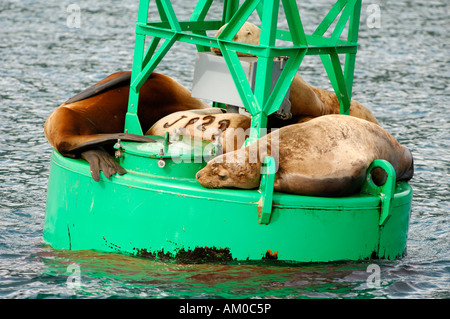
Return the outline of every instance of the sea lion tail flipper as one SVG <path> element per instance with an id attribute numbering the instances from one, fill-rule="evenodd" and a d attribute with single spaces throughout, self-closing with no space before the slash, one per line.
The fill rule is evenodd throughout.
<path id="1" fill-rule="evenodd" d="M 89 162 L 92 179 L 93 178 L 97 183 L 100 179 L 100 171 L 103 171 L 104 175 L 109 179 L 112 175 L 117 173 L 120 175 L 126 174 L 126 170 L 122 167 L 104 150 L 100 148 L 101 149 L 94 149 L 86 151 L 81 153 L 82 158 Z"/>
<path id="2" fill-rule="evenodd" d="M 91 86 L 79 93 L 67 100 L 65 103 L 68 104 L 83 100 L 94 96 L 106 91 L 116 88 L 124 86 L 130 84 L 131 72 L 118 72 L 113 74 L 101 81 Z"/>
<path id="3" fill-rule="evenodd" d="M 403 155 L 407 158 L 404 160 L 406 164 L 407 162 L 408 164 L 407 169 L 399 176 L 397 178 L 398 181 L 403 181 L 407 182 L 413 178 L 414 172 L 414 163 L 413 156 L 410 150 L 409 149 L 405 149 L 405 155 Z"/>
<path id="4" fill-rule="evenodd" d="M 124 133 L 114 133 L 110 134 L 96 134 L 89 136 L 82 136 L 87 141 L 75 144 L 72 148 L 65 150 L 65 153 L 80 153 L 87 150 L 104 146 L 108 145 L 112 145 L 118 141 L 116 140 L 127 141 L 137 142 L 144 143 L 153 143 L 157 141 L 149 137 L 134 134 Z"/>

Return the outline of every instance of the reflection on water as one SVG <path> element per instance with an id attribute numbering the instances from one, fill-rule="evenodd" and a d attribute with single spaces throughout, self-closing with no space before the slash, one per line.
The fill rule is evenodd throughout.
<path id="1" fill-rule="evenodd" d="M 0 45 L 0 143 L 0 298 L 109 298 L 120 297 L 143 298 L 253 298 L 448 298 L 450 265 L 447 213 L 449 209 L 450 117 L 447 108 L 450 58 L 447 49 L 448 1 L 417 2 L 413 1 L 398 2 L 383 0 L 363 1 L 360 35 L 353 96 L 372 110 L 384 127 L 413 152 L 416 172 L 411 184 L 414 190 L 413 208 L 408 241 L 408 256 L 397 261 L 375 261 L 381 269 L 379 286 L 371 287 L 367 282 L 370 275 L 366 268 L 373 262 L 299 265 L 272 263 L 267 264 L 187 265 L 161 262 L 119 255 L 90 252 L 55 251 L 43 245 L 42 236 L 49 162 L 51 148 L 43 135 L 43 124 L 49 113 L 63 101 L 113 72 L 131 69 L 137 1 L 113 1 L 5 0 L 0 6 L 0 27 L 2 34 Z M 156 70 L 171 76 L 190 88 L 193 72 L 193 45 L 176 44 Z M 308 33 L 313 30 L 333 1 L 302 1 L 302 19 Z M 331 89 L 318 57 L 306 57 L 299 72 L 312 84 Z M 67 8 L 72 2 L 80 7 L 80 28 L 67 27 Z M 380 28 L 368 28 L 369 4 L 379 5 L 381 17 Z M 187 19 L 191 11 L 191 1 L 171 1 L 180 19 Z M 69 288 L 67 280 L 71 274 L 67 270 L 70 265 L 78 265 L 80 272 L 80 287 Z M 211 14 L 217 18 L 222 12 L 213 6 Z"/>
<path id="2" fill-rule="evenodd" d="M 49 276 L 59 276 L 60 294 L 76 293 L 76 297 L 99 297 L 107 295 L 114 297 L 117 291 L 110 291 L 111 287 L 121 286 L 133 288 L 132 292 L 128 292 L 122 297 L 183 298 L 195 298 L 199 297 L 216 298 L 324 298 L 332 297 L 347 298 L 362 297 L 358 291 L 365 290 L 364 295 L 370 297 L 371 293 L 367 283 L 370 273 L 366 272 L 368 263 L 307 264 L 295 264 L 267 262 L 259 264 L 234 263 L 228 264 L 187 264 L 167 263 L 120 255 L 90 252 L 57 252 L 49 250 L 41 256 L 45 263 L 43 270 Z M 67 281 L 72 273 L 67 271 L 68 265 L 77 265 L 80 271 L 79 284 L 75 291 L 68 288 Z M 136 289 L 142 292 L 135 296 Z"/>
<path id="3" fill-rule="evenodd" d="M 220 264 L 182 264 L 162 262 L 127 256 L 86 251 L 77 252 L 55 251 L 48 248 L 40 253 L 40 258 L 44 263 L 41 269 L 42 280 L 52 282 L 52 288 L 48 296 L 41 291 L 36 296 L 30 289 L 31 297 L 43 298 L 49 296 L 88 298 L 113 297 L 160 298 L 338 298 L 390 298 L 403 297 L 416 298 L 420 297 L 441 298 L 448 296 L 445 291 L 441 291 L 434 281 L 445 280 L 440 274 L 440 266 L 445 266 L 445 262 L 434 265 L 429 263 L 412 265 L 397 261 L 376 262 L 380 267 L 380 283 L 371 279 L 370 262 L 349 262 L 318 264 L 297 264 L 270 262 L 255 264 L 240 263 Z M 72 273 L 67 269 L 71 264 L 79 268 L 78 285 L 71 288 L 69 283 Z M 429 295 L 424 295 L 424 291 L 430 291 Z"/>

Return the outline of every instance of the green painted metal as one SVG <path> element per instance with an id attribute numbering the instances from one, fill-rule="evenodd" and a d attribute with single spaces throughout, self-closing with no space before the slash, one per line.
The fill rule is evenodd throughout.
<path id="1" fill-rule="evenodd" d="M 65 158 L 54 150 L 51 159 L 46 215 L 44 225 L 44 240 L 55 249 L 87 249 L 161 258 L 165 257 L 194 256 L 195 249 L 212 249 L 221 257 L 217 260 L 260 260 L 266 258 L 299 262 L 320 262 L 401 257 L 405 252 L 412 196 L 412 190 L 408 183 L 395 183 L 395 172 L 390 164 L 376 159 L 369 169 L 381 168 L 387 173 L 387 180 L 383 186 L 374 185 L 369 174 L 360 194 L 342 198 L 309 197 L 274 192 L 275 162 L 270 156 L 264 159 L 260 188 L 255 190 L 205 189 L 196 181 L 195 175 L 217 152 L 217 145 L 193 139 L 179 138 L 167 135 L 163 137 L 153 136 L 155 143 L 117 142 L 116 160 L 127 170 L 127 174 L 106 179 L 103 175 L 98 183 L 91 178 L 89 166 L 84 160 Z M 207 20 L 207 14 L 214 0 L 199 0 L 188 22 L 178 20 L 169 0 L 155 0 L 160 21 L 148 21 L 149 0 L 141 0 L 136 26 L 136 38 L 128 108 L 124 130 L 134 134 L 143 134 L 137 114 L 140 87 L 176 41 L 194 44 L 200 53 L 212 47 L 220 48 L 244 105 L 252 116 L 252 129 L 248 143 L 252 142 L 263 135 L 268 116 L 278 109 L 304 57 L 308 55 L 320 55 L 329 78 L 341 104 L 341 113 L 347 114 L 351 98 L 361 4 L 360 0 L 338 0 L 312 35 L 305 34 L 296 1 L 282 0 L 289 30 L 278 30 L 277 19 L 280 1 L 245 0 L 240 7 L 238 0 L 224 0 L 222 20 Z M 262 40 L 259 46 L 236 43 L 231 40 L 255 9 L 261 19 Z M 250 53 L 259 57 L 255 92 L 250 88 L 236 52 Z M 269 80 L 274 57 L 289 57 L 277 83 L 270 92 Z M 207 36 L 207 30 L 217 30 L 226 22 L 227 26 L 218 38 Z M 293 42 L 291 46 L 276 47 L 276 39 Z M 340 38 L 348 19 L 350 24 L 346 41 Z M 339 61 L 339 54 L 346 54 L 344 72 Z M 335 30 L 328 30 L 339 15 Z M 146 37 L 150 37 L 149 45 L 145 47 Z M 331 37 L 325 37 L 326 31 L 331 31 Z"/>
<path id="2" fill-rule="evenodd" d="M 213 2 L 213 0 L 200 0 L 197 4 L 190 18 L 190 21 L 195 22 L 204 22 L 204 20 Z M 208 47 L 197 45 L 197 48 L 198 52 L 209 52 L 210 48 Z M 201 30 L 197 29 L 192 31 L 195 34 L 206 36 L 207 36 L 206 31 L 207 30 Z M 224 15 L 225 17 L 225 12 Z"/>
<path id="3" fill-rule="evenodd" d="M 156 0 L 160 22 L 148 22 L 149 0 L 140 1 L 138 18 L 136 26 L 136 42 L 133 63 L 130 97 L 125 126 L 129 133 L 142 134 L 137 116 L 139 88 L 176 41 L 195 44 L 200 52 L 208 51 L 210 47 L 220 48 L 244 105 L 252 116 L 252 129 L 247 145 L 264 135 L 268 116 L 278 110 L 305 55 L 320 55 L 331 83 L 340 103 L 342 114 L 348 114 L 351 97 L 358 35 L 361 0 L 338 0 L 316 29 L 311 35 L 305 35 L 296 0 L 281 0 L 284 9 L 289 30 L 279 30 L 277 25 L 280 0 L 245 0 L 239 7 L 239 0 L 225 0 L 222 20 L 207 20 L 207 14 L 214 0 L 199 0 L 191 16 L 189 21 L 179 21 L 169 0 Z M 259 46 L 234 42 L 233 38 L 240 28 L 256 9 L 261 19 L 261 37 Z M 258 56 L 258 67 L 255 85 L 256 90 L 253 92 L 246 78 L 236 52 L 248 53 Z M 272 91 L 270 83 L 273 58 L 283 56 L 289 58 L 281 76 Z M 226 22 L 227 26 L 218 38 L 207 36 L 205 31 L 218 29 Z M 276 47 L 276 39 L 293 42 L 291 46 Z M 146 36 L 153 37 L 148 48 L 144 53 L 144 41 Z M 347 40 L 340 39 L 347 23 L 349 24 Z M 339 59 L 339 54 L 346 54 L 344 72 Z M 157 49 L 157 45 L 163 38 L 165 42 Z M 334 30 L 329 30 L 332 24 L 337 20 Z M 325 36 L 326 31 L 331 31 L 331 37 Z"/>
<path id="4" fill-rule="evenodd" d="M 263 164 L 263 169 L 260 186 L 261 196 L 260 202 L 258 207 L 259 215 L 259 224 L 267 224 L 269 223 L 272 211 L 273 199 L 274 185 L 276 170 L 275 158 L 271 157 L 265 157 Z"/>
<path id="5" fill-rule="evenodd" d="M 274 192 L 271 201 L 265 194 L 264 183 L 259 190 L 205 189 L 195 179 L 195 174 L 205 163 L 182 162 L 177 164 L 173 157 L 166 157 L 166 166 L 158 167 L 159 146 L 123 143 L 124 150 L 122 164 L 129 172 L 125 175 L 106 178 L 102 174 L 99 182 L 92 181 L 88 165 L 84 160 L 67 158 L 54 151 L 52 155 L 48 188 L 47 208 L 44 225 L 44 240 L 55 249 L 93 250 L 159 258 L 184 256 L 199 248 L 209 248 L 229 252 L 228 260 L 255 261 L 275 255 L 279 260 L 299 262 L 321 262 L 375 258 L 399 258 L 405 252 L 412 192 L 408 183 L 397 183 L 391 201 L 390 217 L 383 225 L 379 225 L 382 195 L 360 194 L 343 198 L 325 198 L 294 195 Z M 272 206 L 269 223 L 260 223 L 261 216 L 259 212 L 262 197 Z M 164 145 L 161 138 L 158 145 Z"/>
<path id="6" fill-rule="evenodd" d="M 379 160 L 375 160 L 368 169 L 365 186 L 363 187 L 362 192 L 363 193 L 378 195 L 380 195 L 381 199 L 381 211 L 379 225 L 384 225 L 387 220 L 390 216 L 392 200 L 392 198 L 395 188 L 396 175 L 395 171 L 392 166 L 388 162 Z M 387 175 L 387 180 L 383 185 L 379 186 L 375 185 L 371 178 L 371 174 L 374 169 L 379 167 L 383 169 Z"/>

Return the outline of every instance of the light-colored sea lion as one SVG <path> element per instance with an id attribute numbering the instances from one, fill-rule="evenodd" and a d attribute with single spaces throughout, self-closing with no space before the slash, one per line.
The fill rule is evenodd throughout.
<path id="1" fill-rule="evenodd" d="M 298 74 L 296 74 L 291 85 L 290 90 L 291 113 L 297 122 L 304 121 L 304 118 L 311 118 L 331 114 L 339 114 L 340 110 L 340 105 L 335 93 L 329 91 L 321 88 L 310 85 L 304 81 L 302 77 Z M 369 109 L 357 101 L 352 99 L 351 101 L 349 115 L 369 121 L 374 123 L 379 124 L 376 118 Z"/>
<path id="2" fill-rule="evenodd" d="M 109 155 L 104 148 L 113 145 L 117 139 L 145 142 L 150 142 L 154 139 L 142 136 L 123 133 L 126 113 L 128 106 L 130 79 L 131 72 L 116 72 L 68 100 L 53 111 L 46 121 L 44 128 L 45 135 L 51 145 L 64 156 L 73 158 L 82 157 L 90 163 L 92 175 L 95 180 L 99 181 L 99 170 L 103 171 L 108 178 L 114 173 L 125 173 L 113 159 L 109 160 Z M 207 104 L 192 97 L 190 91 L 170 77 L 153 72 L 143 85 L 140 91 L 138 114 L 141 125 L 144 130 L 148 128 L 161 118 L 173 112 L 211 107 Z"/>
<path id="3" fill-rule="evenodd" d="M 321 88 L 310 85 L 304 81 L 302 77 L 298 74 L 296 74 L 290 87 L 290 92 L 289 99 L 291 103 L 291 110 L 292 118 L 288 120 L 283 120 L 271 115 L 268 119 L 268 127 L 275 128 L 297 123 L 303 123 L 312 119 L 320 116 L 340 113 L 340 104 L 335 93 L 329 91 Z M 370 110 L 358 101 L 352 99 L 351 101 L 349 115 L 355 117 L 366 120 L 379 125 L 379 122 Z"/>
<path id="4" fill-rule="evenodd" d="M 391 163 L 396 172 L 397 180 L 410 180 L 413 175 L 413 160 L 411 152 L 403 146 L 385 130 L 378 125 L 371 122 L 346 115 L 328 115 L 318 117 L 304 123 L 286 126 L 265 136 L 247 147 L 217 157 L 209 162 L 196 176 L 201 185 L 208 188 L 233 188 L 250 189 L 258 187 L 260 182 L 261 164 L 265 156 L 274 156 L 278 169 L 275 176 L 275 191 L 289 193 L 314 196 L 346 196 L 359 191 L 363 184 L 369 165 L 376 159 L 384 159 Z"/>
<path id="5" fill-rule="evenodd" d="M 245 44 L 259 45 L 261 31 L 259 27 L 249 22 L 245 22 L 237 33 L 232 39 L 234 42 L 247 43 Z M 220 35 L 223 30 L 227 25 L 225 24 L 218 30 L 214 36 L 216 38 Z M 211 48 L 212 52 L 218 55 L 222 54 L 220 49 L 216 48 Z M 238 56 L 248 57 L 249 56 L 255 56 L 253 55 L 241 52 L 237 52 Z"/>
<path id="6" fill-rule="evenodd" d="M 280 127 L 289 124 L 304 122 L 315 117 L 331 114 L 339 114 L 340 110 L 340 105 L 335 93 L 310 85 L 304 81 L 300 75 L 296 74 L 290 86 L 289 100 L 291 103 L 291 109 L 292 117 L 289 121 L 283 120 L 279 120 L 272 116 L 269 120 L 269 126 L 274 127 Z M 261 31 L 259 27 L 247 21 L 234 37 L 233 41 L 250 44 L 258 45 Z M 351 100 L 349 115 L 360 118 L 379 124 L 376 118 L 369 109 L 357 101 Z M 212 52 L 221 55 L 220 49 L 211 48 Z M 224 25 L 218 31 L 214 37 L 218 37 L 226 25 Z M 238 56 L 251 56 L 253 55 L 238 53 Z"/>
<path id="7" fill-rule="evenodd" d="M 217 138 L 222 147 L 222 152 L 224 153 L 238 149 L 242 146 L 249 134 L 248 130 L 251 124 L 251 118 L 241 114 L 235 113 L 222 113 L 221 109 L 216 108 L 202 110 L 182 111 L 173 113 L 161 119 L 152 126 L 146 133 L 146 135 L 163 135 L 168 131 L 170 135 L 175 131 L 176 134 L 213 142 Z"/>

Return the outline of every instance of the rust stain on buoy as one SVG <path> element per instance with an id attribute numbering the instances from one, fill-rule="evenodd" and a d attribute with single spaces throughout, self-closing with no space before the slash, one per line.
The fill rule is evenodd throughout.
<path id="1" fill-rule="evenodd" d="M 269 248 L 266 252 L 265 257 L 264 255 L 263 259 L 267 259 L 276 260 L 278 259 L 278 251 L 272 252 Z"/>

